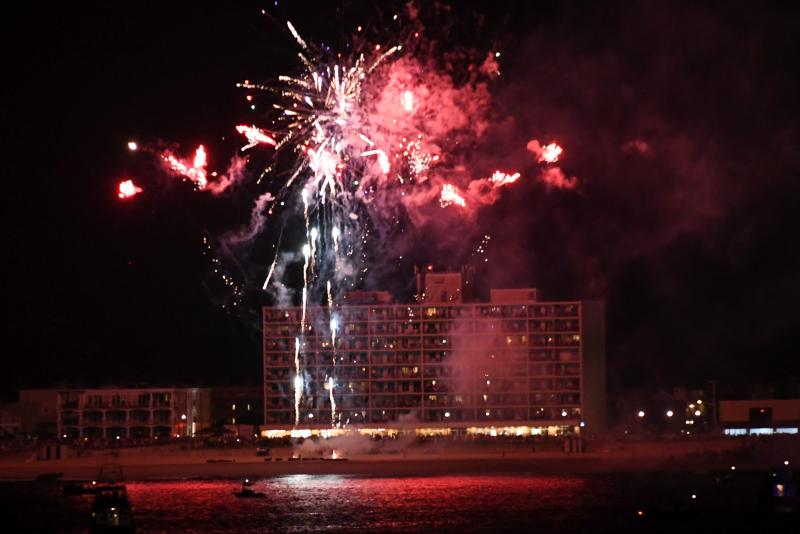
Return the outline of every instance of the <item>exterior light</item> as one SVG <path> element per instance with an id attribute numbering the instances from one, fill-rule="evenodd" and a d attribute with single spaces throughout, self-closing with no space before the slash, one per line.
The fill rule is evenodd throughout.
<path id="1" fill-rule="evenodd" d="M 696 499 L 697 498 L 696 494 L 692 494 L 691 497 L 692 499 Z"/>
<path id="2" fill-rule="evenodd" d="M 585 421 L 580 421 L 579 426 L 582 428 L 584 428 L 586 425 Z"/>
<path id="3" fill-rule="evenodd" d="M 134 141 L 129 141 L 127 144 L 127 146 L 130 151 L 136 151 L 138 148 L 138 146 L 136 142 Z"/>
<path id="4" fill-rule="evenodd" d="M 674 413 L 672 410 L 667 410 L 666 415 L 668 417 L 673 417 Z"/>
<path id="5" fill-rule="evenodd" d="M 735 471 L 736 469 L 735 465 L 732 465 L 731 468 L 732 471 Z"/>
<path id="6" fill-rule="evenodd" d="M 562 417 L 566 417 L 567 416 L 567 412 L 566 410 L 562 410 L 561 415 Z"/>
<path id="7" fill-rule="evenodd" d="M 182 414 L 181 416 L 181 420 L 186 420 L 187 418 L 186 414 Z"/>
<path id="8" fill-rule="evenodd" d="M 445 417 L 449 418 L 450 416 L 450 412 L 445 412 L 444 415 Z"/>
<path id="9" fill-rule="evenodd" d="M 790 462 L 788 461 L 790 460 L 786 460 L 783 462 L 785 466 L 788 466 Z"/>
<path id="10" fill-rule="evenodd" d="M 699 405 L 702 405 L 703 404 L 702 400 L 698 400 L 695 402 Z"/>
<path id="11" fill-rule="evenodd" d="M 699 410 L 695 410 L 694 415 L 698 417 L 701 416 L 702 412 Z"/>
<path id="12" fill-rule="evenodd" d="M 645 416 L 645 412 L 643 410 L 639 410 L 637 414 L 638 417 L 640 418 L 644 418 Z"/>

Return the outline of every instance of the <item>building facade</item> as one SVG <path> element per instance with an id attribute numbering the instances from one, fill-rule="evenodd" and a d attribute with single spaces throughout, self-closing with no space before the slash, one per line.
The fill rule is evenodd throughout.
<path id="1" fill-rule="evenodd" d="M 724 434 L 733 436 L 748 435 L 797 434 L 800 430 L 800 399 L 760 399 L 756 400 L 719 400 L 719 423 L 723 428 Z"/>
<path id="2" fill-rule="evenodd" d="M 209 424 L 209 395 L 207 389 L 197 388 L 100 388 L 96 389 L 66 389 L 58 391 L 57 404 L 57 422 L 58 436 L 64 439 L 149 439 L 193 436 Z"/>
<path id="3" fill-rule="evenodd" d="M 604 303 L 595 301 L 539 302 L 536 289 L 494 290 L 490 302 L 462 302 L 456 273 L 429 275 L 420 304 L 391 304 L 381 292 L 367 304 L 352 302 L 333 307 L 310 307 L 306 310 L 304 332 L 302 308 L 263 308 L 265 435 L 348 427 L 363 430 L 409 430 L 433 433 L 459 431 L 478 433 L 551 434 L 578 432 L 581 427 L 598 430 L 605 426 L 605 364 Z"/>
<path id="4" fill-rule="evenodd" d="M 229 387 L 215 387 L 210 389 L 210 417 L 211 425 L 218 428 L 223 427 L 245 437 L 252 438 L 257 432 L 264 419 L 263 387 L 257 386 L 231 386 Z"/>

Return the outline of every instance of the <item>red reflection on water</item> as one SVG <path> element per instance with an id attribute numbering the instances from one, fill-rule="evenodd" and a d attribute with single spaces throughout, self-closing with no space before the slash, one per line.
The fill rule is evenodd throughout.
<path id="1" fill-rule="evenodd" d="M 329 529 L 345 531 L 354 528 L 366 531 L 474 527 L 486 522 L 487 514 L 517 513 L 540 508 L 573 510 L 586 484 L 585 479 L 523 476 L 468 476 L 365 478 L 334 476 L 294 475 L 276 478 L 255 479 L 253 489 L 267 493 L 267 499 L 237 499 L 233 494 L 239 483 L 233 480 L 141 482 L 129 483 L 128 490 L 138 524 L 143 532 L 174 529 L 210 531 L 232 529 L 237 531 Z"/>

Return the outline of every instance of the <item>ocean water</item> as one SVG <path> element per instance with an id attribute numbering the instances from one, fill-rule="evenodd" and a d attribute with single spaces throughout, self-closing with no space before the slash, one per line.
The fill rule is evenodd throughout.
<path id="1" fill-rule="evenodd" d="M 721 479 L 710 474 L 663 473 L 646 475 L 540 476 L 528 474 L 386 477 L 296 475 L 255 479 L 254 489 L 267 493 L 266 499 L 238 499 L 231 494 L 237 487 L 237 480 L 127 481 L 128 492 L 138 532 L 365 532 L 414 532 L 430 534 L 442 532 L 717 532 L 797 532 L 798 514 L 778 511 L 759 503 L 758 493 L 763 477 L 756 473 Z M 58 482 L 9 482 L 0 484 L 0 502 L 5 510 L 0 528 L 4 532 L 87 532 L 92 496 L 62 496 Z"/>

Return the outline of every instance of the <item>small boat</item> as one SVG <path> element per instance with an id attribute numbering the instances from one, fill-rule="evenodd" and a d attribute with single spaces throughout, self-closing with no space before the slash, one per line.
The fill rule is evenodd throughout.
<path id="1" fill-rule="evenodd" d="M 62 492 L 65 496 L 88 495 L 94 495 L 104 491 L 124 490 L 126 486 L 119 484 L 99 482 L 93 479 L 93 481 L 84 483 L 70 482 L 72 483 L 65 483 L 62 487 Z"/>
<path id="2" fill-rule="evenodd" d="M 762 502 L 773 506 L 776 511 L 793 512 L 800 509 L 800 496 L 798 493 L 798 487 L 797 480 L 792 470 L 787 469 L 777 469 L 769 473 L 762 490 Z"/>
<path id="3" fill-rule="evenodd" d="M 135 528 L 130 504 L 124 486 L 120 486 L 113 489 L 105 489 L 97 493 L 92 506 L 91 517 L 91 532 L 101 533 L 110 532 L 122 532 L 131 533 L 135 532 Z"/>
<path id="4" fill-rule="evenodd" d="M 265 498 L 266 494 L 262 492 L 258 492 L 247 486 L 244 483 L 239 491 L 234 491 L 233 494 L 238 498 Z"/>

